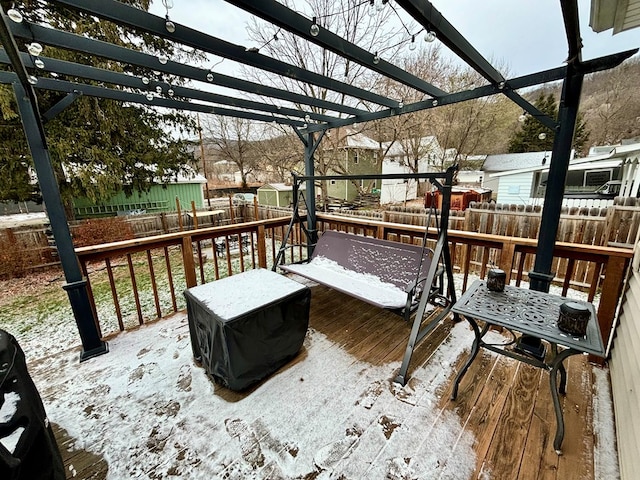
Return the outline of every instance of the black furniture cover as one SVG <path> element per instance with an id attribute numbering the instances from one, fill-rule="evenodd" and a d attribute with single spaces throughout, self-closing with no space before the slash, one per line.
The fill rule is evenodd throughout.
<path id="1" fill-rule="evenodd" d="M 186 299 L 191 340 L 194 357 L 214 380 L 233 390 L 242 390 L 269 375 L 295 356 L 301 347 L 308 327 L 308 323 L 311 293 L 308 287 L 293 281 L 284 276 L 265 269 L 256 269 L 188 289 L 184 293 Z"/>
<path id="2" fill-rule="evenodd" d="M 39 394 L 27 370 L 24 353 L 14 337 L 4 330 L 0 330 L 0 438 L 7 442 L 10 436 L 15 436 L 11 442 L 15 447 L 10 451 L 0 441 L 0 480 L 65 480 L 65 472 L 63 462 L 50 426 Z M 19 438 L 16 443 L 15 437 L 19 434 Z"/>

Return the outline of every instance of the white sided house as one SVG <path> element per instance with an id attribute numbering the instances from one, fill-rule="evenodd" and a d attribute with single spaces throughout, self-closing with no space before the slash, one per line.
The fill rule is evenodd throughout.
<path id="1" fill-rule="evenodd" d="M 442 150 L 435 136 L 428 136 L 417 139 L 384 143 L 382 147 L 386 153 L 383 159 L 382 168 L 382 174 L 414 173 L 414 170 L 408 165 L 417 165 L 417 173 L 424 173 L 436 171 L 433 166 L 436 160 L 442 156 Z M 418 189 L 418 181 L 411 179 L 391 179 L 383 180 L 380 197 L 380 204 L 398 203 L 415 199 L 424 194 L 424 188 Z"/>
<path id="2" fill-rule="evenodd" d="M 640 170 L 638 159 L 640 155 L 640 143 L 633 144 L 592 148 L 588 157 L 575 158 L 572 153 L 567 174 L 563 205 L 569 207 L 595 207 L 602 208 L 614 204 L 613 195 L 599 195 L 596 191 L 606 191 L 602 187 L 610 183 L 620 183 L 620 191 L 615 195 L 621 197 L 637 197 L 640 185 Z M 485 174 L 484 187 L 493 189 L 496 202 L 505 204 L 528 205 L 539 205 L 543 204 L 551 156 L 551 152 L 529 152 L 520 154 L 489 155 L 483 167 Z M 500 171 L 500 166 L 505 169 Z"/>

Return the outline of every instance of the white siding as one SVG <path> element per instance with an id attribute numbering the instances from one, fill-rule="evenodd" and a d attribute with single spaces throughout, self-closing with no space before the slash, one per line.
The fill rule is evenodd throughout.
<path id="1" fill-rule="evenodd" d="M 617 442 L 621 476 L 622 480 L 629 480 L 636 479 L 640 470 L 640 316 L 640 242 L 636 247 L 632 267 L 632 272 L 622 306 L 618 325 L 611 352 L 610 369 L 616 425 Z"/>
<path id="2" fill-rule="evenodd" d="M 393 179 L 391 180 L 382 180 L 380 199 L 380 204 L 398 203 L 407 200 L 411 200 L 417 197 L 417 180 L 409 180 L 405 183 L 402 179 Z M 382 174 L 387 174 L 410 173 L 410 169 L 396 162 L 384 159 L 382 167 Z"/>
<path id="3" fill-rule="evenodd" d="M 533 172 L 523 172 L 523 173 L 501 176 L 498 183 L 496 203 L 522 205 L 526 205 L 530 203 L 531 189 L 533 178 Z"/>

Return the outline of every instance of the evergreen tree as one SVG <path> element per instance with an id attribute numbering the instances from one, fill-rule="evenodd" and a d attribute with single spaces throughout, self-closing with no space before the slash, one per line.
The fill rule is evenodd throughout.
<path id="1" fill-rule="evenodd" d="M 185 140 L 176 140 L 166 131 L 185 132 L 193 131 L 194 123 L 191 118 L 178 112 L 160 112 L 151 108 L 91 97 L 81 96 L 53 119 L 44 125 L 52 163 L 68 213 L 73 214 L 69 204 L 74 197 L 85 196 L 95 201 L 105 200 L 123 189 L 128 195 L 135 190 L 144 191 L 156 183 L 166 183 L 188 169 L 193 160 L 191 143 Z M 40 8 L 37 0 L 27 0 L 20 5 L 25 20 L 108 41 L 130 48 L 154 54 L 162 53 L 173 58 L 182 58 L 189 54 L 179 50 L 172 44 L 152 36 L 129 30 L 109 22 L 49 4 L 47 10 Z M 3 180 L 0 190 L 0 200 L 24 201 L 39 196 L 33 176 L 32 163 L 11 87 L 0 85 L 0 140 L 2 147 L 0 170 Z M 89 61 L 92 66 L 113 69 L 115 62 L 47 46 L 41 55 L 84 63 Z M 40 112 L 45 112 L 66 94 L 36 89 Z M 153 77 L 152 72 L 138 71 L 129 65 L 120 64 L 114 68 L 136 75 Z M 149 0 L 127 0 L 128 4 L 147 10 L 150 4 Z M 164 76 L 163 80 L 179 84 L 178 80 Z M 17 39 L 20 49 L 25 50 L 24 43 Z M 40 76 L 48 75 L 40 70 L 34 73 Z M 109 89 L 118 86 L 104 85 Z"/>
<path id="2" fill-rule="evenodd" d="M 515 131 L 510 140 L 508 149 L 509 153 L 516 153 L 538 151 L 552 151 L 555 132 L 544 125 L 530 115 L 526 115 L 521 128 Z M 551 118 L 556 119 L 558 114 L 558 106 L 552 93 L 545 96 L 542 92 L 534 104 L 542 113 Z M 580 152 L 588 139 L 589 134 L 581 115 L 579 114 L 577 119 L 573 143 L 573 148 Z"/>

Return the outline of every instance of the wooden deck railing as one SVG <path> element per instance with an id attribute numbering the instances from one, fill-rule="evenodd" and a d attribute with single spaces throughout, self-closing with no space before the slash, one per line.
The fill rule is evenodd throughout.
<path id="1" fill-rule="evenodd" d="M 555 283 L 562 285 L 562 295 L 566 295 L 569 289 L 588 291 L 588 301 L 592 302 L 599 292 L 597 313 L 603 340 L 607 344 L 613 333 L 613 324 L 633 250 L 626 248 L 618 248 L 557 242 L 554 251 Z M 483 279 L 490 265 L 495 265 L 507 272 L 507 281 L 519 285 L 534 262 L 537 240 L 502 236 L 454 230 L 449 230 L 449 240 L 452 262 L 455 270 L 463 275 L 462 291 L 466 290 L 469 273 L 477 274 Z M 333 229 L 391 240 L 421 244 L 425 227 L 382 222 L 330 215 L 318 214 L 319 230 Z M 428 232 L 428 243 L 435 242 L 437 231 L 433 226 Z"/>
<path id="2" fill-rule="evenodd" d="M 101 333 L 106 334 L 171 314 L 183 308 L 180 288 L 187 288 L 252 268 L 268 268 L 273 265 L 290 217 L 188 231 L 76 249 L 83 270 L 89 281 L 89 292 Z M 628 265 L 632 255 L 632 249 L 602 247 L 559 242 L 554 249 L 556 280 L 565 296 L 570 289 L 586 291 L 591 302 L 599 292 L 598 316 L 605 343 L 610 336 Z M 470 273 L 483 278 L 491 265 L 495 265 L 507 272 L 507 280 L 519 285 L 532 265 L 537 240 L 449 230 L 450 251 L 455 271 L 462 274 L 462 292 L 466 289 Z M 425 227 L 317 213 L 319 231 L 331 229 L 391 240 L 421 244 Z M 306 250 L 302 245 L 300 228 L 295 228 L 285 255 L 285 263 L 306 258 Z M 104 306 L 104 296 L 110 294 L 114 310 L 96 307 L 96 293 L 92 290 L 105 269 L 108 278 L 99 284 L 109 286 L 98 293 Z M 429 228 L 427 243 L 435 242 L 437 233 L 435 228 Z M 102 317 L 115 318 L 106 329 Z M 116 266 L 121 267 L 120 274 L 115 274 Z M 147 296 L 146 305 L 141 298 L 143 294 Z"/>

